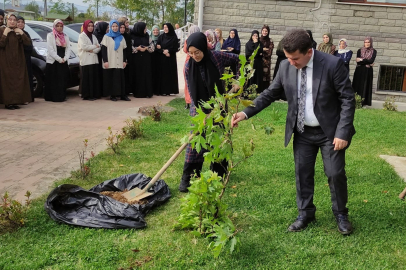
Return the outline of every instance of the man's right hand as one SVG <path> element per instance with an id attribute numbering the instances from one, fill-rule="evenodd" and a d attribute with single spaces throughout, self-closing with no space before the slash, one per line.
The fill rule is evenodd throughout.
<path id="1" fill-rule="evenodd" d="M 103 64 L 105 69 L 108 69 L 109 68 L 109 64 L 110 63 L 106 62 Z"/>
<path id="2" fill-rule="evenodd" d="M 243 112 L 239 112 L 235 114 L 234 114 L 232 118 L 232 122 L 231 123 L 233 128 L 236 127 L 238 127 L 238 122 L 245 120 L 246 120 L 246 116 Z"/>

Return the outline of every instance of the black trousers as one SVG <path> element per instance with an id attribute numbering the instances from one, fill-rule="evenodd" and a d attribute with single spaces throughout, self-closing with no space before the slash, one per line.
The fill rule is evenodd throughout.
<path id="1" fill-rule="evenodd" d="M 348 146 L 344 149 L 337 151 L 334 150 L 334 145 L 327 138 L 323 131 L 320 127 L 311 127 L 305 126 L 303 134 L 295 131 L 293 144 L 295 165 L 297 197 L 296 198 L 299 215 L 303 217 L 310 218 L 315 216 L 316 208 L 313 202 L 314 192 L 314 185 L 315 163 L 318 151 L 321 150 L 325 173 L 328 178 L 328 183 L 330 188 L 332 205 L 332 210 L 335 215 L 339 214 L 348 215 L 348 209 L 346 206 L 348 200 L 347 179 L 345 169 L 345 151 Z"/>

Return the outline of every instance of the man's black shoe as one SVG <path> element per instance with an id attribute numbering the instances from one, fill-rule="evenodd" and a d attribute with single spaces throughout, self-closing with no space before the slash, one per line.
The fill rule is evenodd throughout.
<path id="1" fill-rule="evenodd" d="M 127 101 L 131 101 L 131 99 L 126 96 L 122 96 L 121 99 L 122 100 Z"/>
<path id="2" fill-rule="evenodd" d="M 288 230 L 292 232 L 299 232 L 305 229 L 311 222 L 315 221 L 315 217 L 307 218 L 303 218 L 305 217 L 298 216 L 296 220 L 288 227 Z"/>
<path id="3" fill-rule="evenodd" d="M 348 219 L 348 216 L 346 215 L 338 214 L 337 216 L 336 214 L 336 219 L 338 227 L 338 231 L 342 234 L 344 235 L 348 235 L 352 233 L 353 230 L 352 225 Z"/>

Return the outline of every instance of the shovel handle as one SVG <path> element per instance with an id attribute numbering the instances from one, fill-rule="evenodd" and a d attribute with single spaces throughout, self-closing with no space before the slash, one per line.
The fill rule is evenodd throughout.
<path id="1" fill-rule="evenodd" d="M 166 163 L 160 170 L 147 185 L 147 186 L 142 189 L 142 190 L 138 195 L 138 196 L 146 192 L 150 187 L 154 185 L 154 184 L 162 175 L 173 162 L 180 154 L 186 147 L 194 136 L 195 136 L 195 134 L 191 134 L 188 139 L 188 141 L 181 146 Z"/>
<path id="2" fill-rule="evenodd" d="M 406 194 L 406 188 L 399 194 L 399 198 L 403 200 L 404 198 L 405 200 Z"/>

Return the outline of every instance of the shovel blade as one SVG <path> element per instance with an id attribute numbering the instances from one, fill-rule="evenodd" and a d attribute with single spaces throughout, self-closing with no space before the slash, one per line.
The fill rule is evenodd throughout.
<path id="1" fill-rule="evenodd" d="M 149 196 L 153 195 L 153 193 L 146 192 L 142 193 L 142 190 L 138 188 L 135 188 L 131 190 L 123 194 L 123 195 L 129 202 L 138 201 Z"/>

